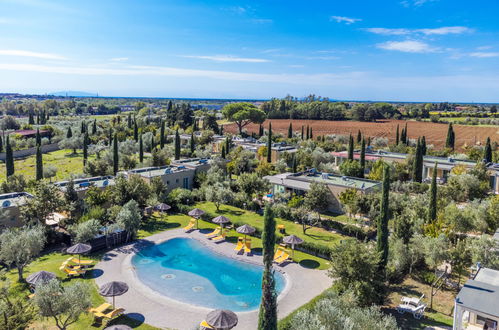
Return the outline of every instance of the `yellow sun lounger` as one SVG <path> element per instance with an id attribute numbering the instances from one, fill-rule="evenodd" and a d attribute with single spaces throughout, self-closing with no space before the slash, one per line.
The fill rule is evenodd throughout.
<path id="1" fill-rule="evenodd" d="M 281 257 L 284 252 L 282 249 L 277 249 L 274 255 L 274 256 L 273 260 L 275 261 Z"/>
<path id="2" fill-rule="evenodd" d="M 244 248 L 244 244 L 243 239 L 244 238 L 240 237 L 238 238 L 238 242 L 235 248 L 233 249 L 238 252 L 242 250 Z"/>
<path id="3" fill-rule="evenodd" d="M 221 231 L 221 227 L 216 227 L 218 228 L 215 228 L 212 232 L 205 234 L 204 235 L 209 238 L 212 236 L 216 236 L 219 235 L 220 231 Z"/>
<path id="4" fill-rule="evenodd" d="M 69 276 L 76 276 L 85 275 L 86 271 L 84 270 L 73 270 L 68 268 L 64 266 L 61 266 L 59 269 Z"/>
<path id="5" fill-rule="evenodd" d="M 112 307 L 112 305 L 108 303 L 104 303 L 99 306 L 95 308 L 91 308 L 90 307 L 89 312 L 94 313 L 103 313 L 108 309 Z"/>
<path id="6" fill-rule="evenodd" d="M 93 312 L 94 317 L 97 318 L 104 318 L 108 320 L 111 320 L 120 315 L 124 313 L 124 309 L 122 308 L 117 308 L 119 309 L 115 309 L 110 312 L 106 314 L 105 314 L 101 312 Z"/>
<path id="7" fill-rule="evenodd" d="M 193 221 L 191 220 L 189 224 L 185 227 L 183 229 L 187 232 L 193 229 L 195 225 L 195 221 Z"/>
<path id="8" fill-rule="evenodd" d="M 225 235 L 225 233 L 223 234 L 218 236 L 214 238 L 212 238 L 212 241 L 216 242 L 220 242 L 224 240 L 225 240 L 226 233 Z"/>
<path id="9" fill-rule="evenodd" d="M 248 254 L 249 253 L 251 253 L 251 241 L 246 241 L 245 244 L 244 248 L 244 252 Z"/>
<path id="10" fill-rule="evenodd" d="M 215 329 L 204 320 L 200 323 L 200 327 L 202 327 L 208 329 Z"/>
<path id="11" fill-rule="evenodd" d="M 289 255 L 288 253 L 284 252 L 278 259 L 274 260 L 276 263 L 280 265 L 281 264 L 288 260 L 290 256 Z"/>
<path id="12" fill-rule="evenodd" d="M 92 264 L 95 262 L 92 260 L 83 260 L 85 259 L 78 260 L 78 258 L 74 257 L 73 258 L 69 260 L 72 262 L 80 265 L 85 265 L 87 266 Z"/>

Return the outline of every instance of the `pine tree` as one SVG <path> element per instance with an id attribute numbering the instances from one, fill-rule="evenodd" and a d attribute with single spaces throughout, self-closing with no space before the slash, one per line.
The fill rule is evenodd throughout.
<path id="1" fill-rule="evenodd" d="M 413 165 L 412 178 L 414 182 L 418 182 L 421 183 L 422 181 L 422 177 L 423 157 L 421 147 L 421 142 L 419 138 L 418 138 L 415 152 L 415 156 Z"/>
<path id="2" fill-rule="evenodd" d="M 304 140 L 304 127 L 302 124 L 301 129 L 301 140 Z"/>
<path id="3" fill-rule="evenodd" d="M 361 169 L 361 173 L 360 173 L 362 178 L 364 177 L 365 169 L 365 155 L 366 147 L 365 140 L 366 139 L 362 138 L 361 145 L 360 161 Z"/>
<path id="4" fill-rule="evenodd" d="M 395 143 L 396 147 L 398 145 L 400 141 L 399 138 L 400 140 L 399 131 L 399 126 L 397 123 L 396 134 Z"/>
<path id="5" fill-rule="evenodd" d="M 8 136 L 7 135 L 6 142 L 6 158 L 5 162 L 6 166 L 6 176 L 8 177 L 14 174 L 15 172 L 14 163 L 13 152 L 12 148 L 10 144 L 10 140 Z"/>
<path id="6" fill-rule="evenodd" d="M 190 145 L 191 157 L 194 153 L 195 151 L 195 141 L 194 132 L 191 133 Z"/>
<path id="7" fill-rule="evenodd" d="M 421 140 L 421 151 L 423 156 L 425 156 L 427 153 L 427 149 L 425 136 L 423 136 Z"/>
<path id="8" fill-rule="evenodd" d="M 354 141 L 352 135 L 349 135 L 348 153 L 348 160 L 354 160 Z"/>
<path id="9" fill-rule="evenodd" d="M 143 143 L 143 138 L 142 134 L 140 134 L 139 141 L 139 159 L 140 163 L 143 163 L 144 158 Z"/>
<path id="10" fill-rule="evenodd" d="M 135 118 L 134 123 L 134 139 L 137 143 L 138 139 L 138 128 L 137 121 Z"/>
<path id="11" fill-rule="evenodd" d="M 89 137 L 87 131 L 84 135 L 83 142 L 83 161 L 84 167 L 87 163 L 88 155 L 88 149 Z"/>
<path id="12" fill-rule="evenodd" d="M 178 127 L 175 134 L 174 148 L 175 152 L 175 160 L 179 160 L 180 158 L 181 152 L 180 148 L 181 150 L 180 134 L 179 136 Z"/>
<path id="13" fill-rule="evenodd" d="M 384 274 L 384 271 L 387 263 L 389 246 L 388 245 L 388 238 L 389 204 L 390 177 L 390 170 L 389 166 L 385 165 L 384 168 L 384 174 L 382 188 L 381 204 L 380 209 L 380 214 L 378 219 L 377 230 L 377 249 L 380 254 L 380 268 Z"/>
<path id="14" fill-rule="evenodd" d="M 358 144 L 361 143 L 362 139 L 362 135 L 360 130 L 358 130 L 357 139 L 356 143 Z"/>
<path id="15" fill-rule="evenodd" d="M 39 128 L 37 128 L 36 135 L 36 144 L 37 146 L 41 146 L 41 136 L 39 130 Z"/>
<path id="16" fill-rule="evenodd" d="M 270 122 L 269 124 L 268 136 L 267 145 L 267 163 L 271 163 L 272 159 L 271 154 L 272 156 L 272 127 Z"/>
<path id="17" fill-rule="evenodd" d="M 66 138 L 68 139 L 72 138 L 73 134 L 72 133 L 71 127 L 69 126 L 66 134 Z"/>
<path id="18" fill-rule="evenodd" d="M 275 288 L 275 280 L 272 266 L 276 239 L 275 234 L 275 230 L 276 224 L 271 207 L 270 205 L 267 205 L 264 213 L 264 228 L 262 236 L 262 249 L 264 269 L 262 277 L 262 296 L 259 313 L 258 324 L 258 330 L 277 330 L 277 294 Z"/>
<path id="19" fill-rule="evenodd" d="M 491 163 L 493 159 L 492 158 L 492 150 L 490 137 L 488 137 L 486 141 L 486 145 L 485 146 L 483 160 L 484 158 L 485 163 Z"/>
<path id="20" fill-rule="evenodd" d="M 119 169 L 119 159 L 118 142 L 117 133 L 114 134 L 113 147 L 113 174 L 116 175 Z"/>
<path id="21" fill-rule="evenodd" d="M 36 179 L 37 181 L 43 179 L 43 162 L 41 149 L 40 145 L 37 145 L 36 154 Z"/>
<path id="22" fill-rule="evenodd" d="M 430 223 L 436 220 L 437 214 L 437 163 L 435 163 L 435 164 L 432 175 L 432 179 L 430 189 L 430 196 L 429 209 L 428 220 Z"/>
<path id="23" fill-rule="evenodd" d="M 293 136 L 293 133 L 292 124 L 291 121 L 288 128 L 288 137 L 290 140 Z"/>
<path id="24" fill-rule="evenodd" d="M 92 135 L 96 135 L 97 133 L 97 126 L 96 119 L 94 119 L 92 127 Z"/>
<path id="25" fill-rule="evenodd" d="M 446 140 L 446 148 L 450 148 L 450 149 L 454 150 L 455 135 L 454 134 L 452 123 L 449 123 L 447 135 Z"/>
<path id="26" fill-rule="evenodd" d="M 162 149 L 164 148 L 165 140 L 165 122 L 163 121 L 161 121 L 160 136 L 160 148 Z"/>

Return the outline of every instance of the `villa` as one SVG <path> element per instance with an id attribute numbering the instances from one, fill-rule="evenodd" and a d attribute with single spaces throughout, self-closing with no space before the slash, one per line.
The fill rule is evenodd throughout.
<path id="1" fill-rule="evenodd" d="M 487 268 L 479 268 L 477 272 L 473 278 L 467 281 L 455 299 L 453 330 L 472 329 L 497 329 L 499 321 L 499 310 L 496 305 L 499 301 L 499 271 Z"/>
<path id="2" fill-rule="evenodd" d="M 210 161 L 209 159 L 197 158 L 188 158 L 190 159 L 173 160 L 171 164 L 177 166 L 185 166 L 186 168 L 193 169 L 198 172 L 207 172 L 209 169 L 211 165 L 210 166 Z"/>
<path id="3" fill-rule="evenodd" d="M 339 194 L 349 189 L 354 189 L 360 193 L 370 193 L 381 189 L 381 183 L 377 181 L 343 176 L 334 174 L 317 172 L 314 168 L 305 172 L 293 173 L 286 173 L 263 177 L 272 184 L 272 195 L 289 192 L 298 195 L 303 195 L 309 190 L 312 182 L 318 182 L 326 184 L 332 194 L 329 197 L 329 211 L 340 213 L 343 212 L 341 204 L 339 200 Z"/>
<path id="4" fill-rule="evenodd" d="M 103 189 L 109 186 L 114 185 L 114 176 L 102 176 L 100 177 L 96 177 L 77 179 L 73 180 L 74 188 L 76 191 L 79 199 L 83 199 L 86 193 L 89 188 L 94 187 L 101 189 Z M 70 181 L 62 181 L 54 183 L 54 184 L 61 192 L 65 192 Z"/>
<path id="5" fill-rule="evenodd" d="M 138 175 L 147 182 L 150 183 L 153 178 L 159 177 L 166 186 L 166 193 L 176 188 L 192 189 L 196 170 L 192 168 L 189 168 L 185 165 L 165 165 L 167 166 L 153 167 L 149 167 L 124 171 L 119 173 L 128 178 L 133 175 Z"/>
<path id="6" fill-rule="evenodd" d="M 26 204 L 29 199 L 34 198 L 31 194 L 24 192 L 13 192 L 15 193 L 0 194 L 0 228 L 17 227 L 22 226 L 20 207 Z"/>
<path id="7" fill-rule="evenodd" d="M 273 143 L 271 149 L 271 161 L 272 163 L 276 163 L 284 153 L 292 154 L 297 152 L 298 148 L 294 146 L 288 145 L 284 143 Z M 266 160 L 266 156 L 263 156 L 257 155 L 260 159 L 265 158 Z"/>

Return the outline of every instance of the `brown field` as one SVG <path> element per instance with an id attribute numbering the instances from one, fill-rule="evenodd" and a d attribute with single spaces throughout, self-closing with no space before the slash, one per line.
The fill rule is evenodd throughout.
<path id="1" fill-rule="evenodd" d="M 442 148 L 445 144 L 448 124 L 443 124 L 426 122 L 395 120 L 384 120 L 376 122 L 338 121 L 304 120 L 272 119 L 272 131 L 287 134 L 290 120 L 293 126 L 293 130 L 297 132 L 301 130 L 302 125 L 306 127 L 308 125 L 313 128 L 313 133 L 314 137 L 331 134 L 347 135 L 351 134 L 356 136 L 359 129 L 363 135 L 373 137 L 387 137 L 392 143 L 395 140 L 396 128 L 398 124 L 401 130 L 407 122 L 409 138 L 416 139 L 421 136 L 425 136 L 428 144 L 432 144 L 437 148 Z M 459 150 L 465 145 L 483 145 L 488 137 L 493 141 L 499 142 L 499 127 L 487 127 L 460 125 L 454 125 L 454 129 L 456 137 L 456 146 Z M 250 124 L 244 128 L 249 133 L 253 132 L 257 133 L 259 125 L 255 124 Z M 233 133 L 237 133 L 237 126 L 233 124 L 224 125 L 225 131 Z M 269 120 L 264 123 L 264 128 L 268 128 Z"/>

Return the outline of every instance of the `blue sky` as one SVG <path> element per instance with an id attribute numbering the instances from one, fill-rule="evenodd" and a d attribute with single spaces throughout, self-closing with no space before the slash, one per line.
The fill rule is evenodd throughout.
<path id="1" fill-rule="evenodd" d="M 364 100 L 486 102 L 499 102 L 499 3 L 495 0 L 442 0 L 348 1 L 340 0 L 318 1 L 269 0 L 265 1 L 194 1 L 190 0 L 162 1 L 80 1 L 0 0 L 0 92 L 44 93 L 65 90 L 78 90 L 110 96 L 202 97 L 215 98 L 259 98 L 282 97 L 288 94 L 300 97 L 311 93 L 336 99 Z"/>

